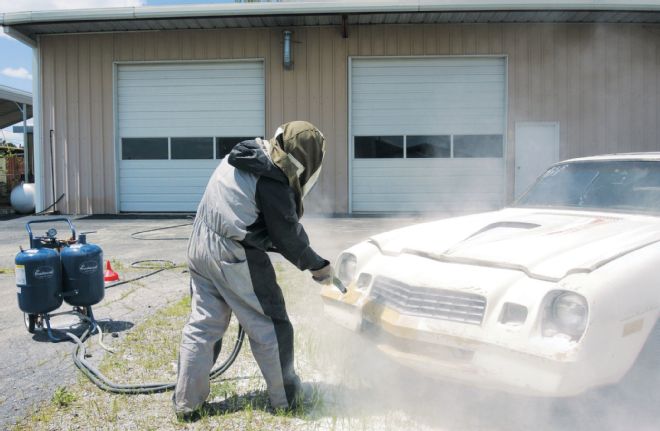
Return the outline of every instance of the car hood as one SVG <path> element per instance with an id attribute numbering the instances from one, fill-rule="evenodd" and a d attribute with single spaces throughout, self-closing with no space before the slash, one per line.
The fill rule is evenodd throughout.
<path id="1" fill-rule="evenodd" d="M 522 271 L 534 278 L 555 282 L 572 273 L 590 272 L 624 255 L 660 240 L 660 218 L 644 216 L 599 213 L 591 212 L 511 208 L 499 211 L 449 219 L 417 225 L 374 236 L 371 240 L 385 254 L 413 253 L 433 259 L 470 265 L 490 266 Z"/>

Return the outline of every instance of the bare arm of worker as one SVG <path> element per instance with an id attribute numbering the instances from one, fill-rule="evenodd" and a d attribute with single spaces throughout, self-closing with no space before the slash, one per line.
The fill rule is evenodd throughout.
<path id="1" fill-rule="evenodd" d="M 310 270 L 315 271 L 328 266 L 329 262 L 318 255 L 310 246 L 308 237 L 303 227 L 300 223 L 296 211 L 296 206 L 292 189 L 285 183 L 266 177 L 260 177 L 257 184 L 256 195 L 257 205 L 262 213 L 270 239 L 278 252 L 293 264 L 301 270 Z"/>

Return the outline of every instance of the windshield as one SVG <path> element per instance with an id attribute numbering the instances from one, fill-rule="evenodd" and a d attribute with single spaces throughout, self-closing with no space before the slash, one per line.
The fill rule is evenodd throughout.
<path id="1" fill-rule="evenodd" d="M 608 211 L 647 212 L 660 212 L 660 162 L 648 161 L 587 161 L 566 163 L 553 166 L 540 177 L 532 188 L 516 202 L 516 206 L 533 207 L 553 207 L 590 209 Z"/>

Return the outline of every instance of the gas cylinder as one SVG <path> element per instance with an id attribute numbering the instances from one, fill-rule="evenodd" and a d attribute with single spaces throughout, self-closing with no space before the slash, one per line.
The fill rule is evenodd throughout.
<path id="1" fill-rule="evenodd" d="M 24 313 L 33 314 L 48 313 L 56 309 L 61 305 L 63 300 L 61 296 L 62 286 L 60 257 L 56 250 L 41 247 L 37 243 L 32 245 L 34 248 L 20 251 L 15 258 L 15 270 L 18 301 L 19 307 Z"/>
<path id="2" fill-rule="evenodd" d="M 85 234 L 80 234 L 78 240 L 75 244 L 62 248 L 60 253 L 63 273 L 62 294 L 68 304 L 76 306 L 89 306 L 97 304 L 104 298 L 105 288 L 104 284 L 103 255 L 102 249 L 95 244 L 87 243 Z"/>

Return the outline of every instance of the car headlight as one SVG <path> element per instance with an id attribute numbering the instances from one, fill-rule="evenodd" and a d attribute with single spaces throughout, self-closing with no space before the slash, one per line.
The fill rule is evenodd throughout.
<path id="1" fill-rule="evenodd" d="M 546 315 L 544 321 L 544 335 L 553 335 L 557 333 L 562 333 L 568 335 L 575 340 L 580 338 L 586 329 L 588 318 L 588 305 L 586 300 L 583 296 L 576 293 L 564 291 L 556 292 L 554 296 L 550 301 L 546 310 Z"/>
<path id="2" fill-rule="evenodd" d="M 351 283 L 354 279 L 356 275 L 357 264 L 357 260 L 356 256 L 350 253 L 344 253 L 339 257 L 336 271 L 336 275 L 343 285 L 346 286 Z"/>

